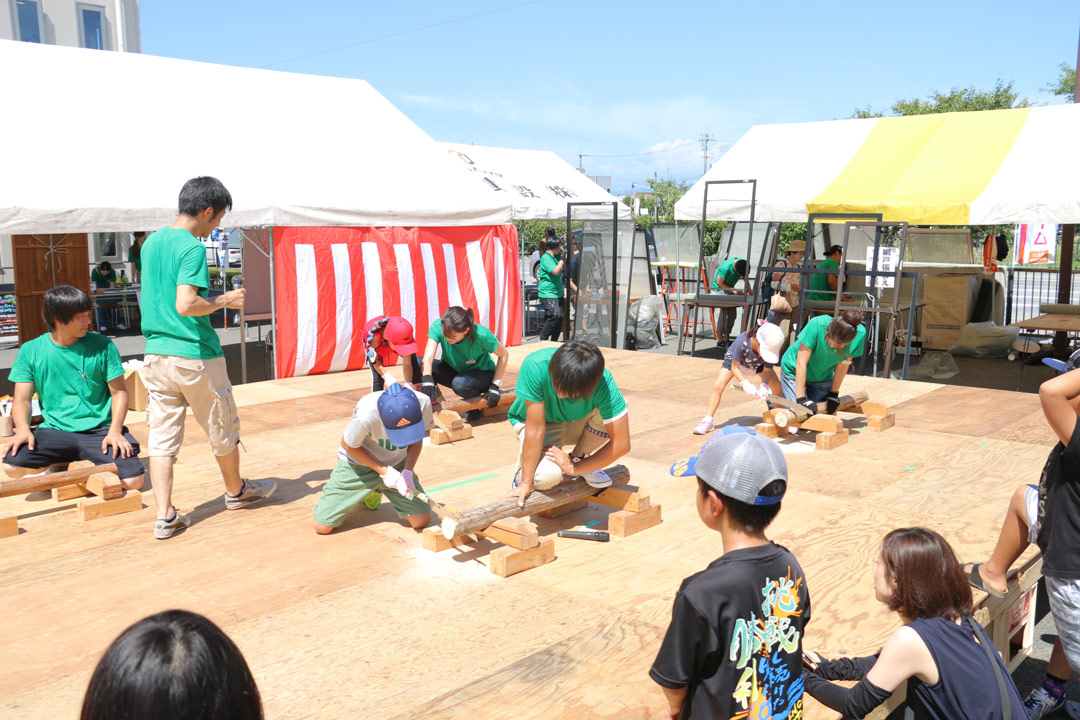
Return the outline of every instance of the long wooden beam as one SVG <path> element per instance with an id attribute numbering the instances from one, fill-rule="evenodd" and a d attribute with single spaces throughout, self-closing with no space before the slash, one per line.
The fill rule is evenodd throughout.
<path id="1" fill-rule="evenodd" d="M 477 409 L 482 409 L 487 407 L 487 403 L 486 399 L 482 397 L 473 398 L 466 400 L 456 398 L 449 400 L 444 400 L 441 404 L 442 410 L 449 410 L 460 413 L 466 412 Z M 500 407 L 511 404 L 516 400 L 516 393 L 513 389 L 503 390 L 497 407 Z"/>
<path id="2" fill-rule="evenodd" d="M 80 468 L 63 472 L 26 477 L 0 480 L 0 498 L 31 493 L 84 482 L 93 475 L 100 473 L 117 473 L 117 466 L 113 463 Z"/>
<path id="3" fill-rule="evenodd" d="M 554 487 L 544 491 L 534 490 L 526 500 L 524 506 L 519 506 L 517 497 L 508 497 L 491 504 L 444 516 L 441 525 L 444 536 L 450 540 L 461 535 L 483 530 L 499 520 L 511 517 L 520 517 L 537 513 L 567 504 L 603 492 L 603 490 L 590 486 L 582 476 L 562 481 Z M 616 485 L 629 483 L 629 471 L 624 465 L 616 465 L 604 470 Z"/>

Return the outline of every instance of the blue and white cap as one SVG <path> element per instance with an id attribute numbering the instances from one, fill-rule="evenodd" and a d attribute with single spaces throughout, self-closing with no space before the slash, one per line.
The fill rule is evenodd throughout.
<path id="1" fill-rule="evenodd" d="M 729 426 L 732 431 L 719 434 L 710 439 L 694 457 L 673 464 L 671 474 L 678 476 L 695 475 L 716 491 L 728 497 L 752 505 L 772 505 L 780 502 L 786 490 L 788 475 L 786 461 L 778 445 L 770 440 L 749 429 Z M 775 480 L 784 480 L 785 491 L 775 496 L 759 495 L 762 489 Z"/>
<path id="2" fill-rule="evenodd" d="M 377 403 L 380 419 L 386 430 L 389 441 L 396 446 L 403 447 L 422 441 L 426 432 L 421 404 L 415 392 L 399 383 L 394 383 L 381 393 Z"/>

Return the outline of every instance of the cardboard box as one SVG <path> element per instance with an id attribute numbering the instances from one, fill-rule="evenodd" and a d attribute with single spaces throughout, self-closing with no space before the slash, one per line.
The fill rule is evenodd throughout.
<path id="1" fill-rule="evenodd" d="M 964 326 L 969 321 L 982 279 L 980 274 L 949 274 L 947 275 L 929 275 L 924 278 L 924 305 L 922 313 L 921 332 L 922 344 L 925 349 L 938 350 L 947 350 L 958 342 Z"/>
<path id="2" fill-rule="evenodd" d="M 135 370 L 126 370 L 124 377 L 126 383 L 129 396 L 129 411 L 145 411 L 147 404 L 147 390 L 141 379 L 139 371 Z"/>

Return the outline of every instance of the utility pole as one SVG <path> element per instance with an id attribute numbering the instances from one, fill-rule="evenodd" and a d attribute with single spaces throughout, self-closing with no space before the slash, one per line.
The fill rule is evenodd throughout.
<path id="1" fill-rule="evenodd" d="M 715 139 L 709 132 L 705 132 L 700 136 L 699 140 L 701 144 L 703 155 L 703 175 L 708 171 L 708 162 L 709 158 L 708 151 L 709 144 Z"/>
<path id="2" fill-rule="evenodd" d="M 582 164 L 583 153 L 579 148 L 578 158 L 579 156 L 579 171 L 584 172 Z"/>

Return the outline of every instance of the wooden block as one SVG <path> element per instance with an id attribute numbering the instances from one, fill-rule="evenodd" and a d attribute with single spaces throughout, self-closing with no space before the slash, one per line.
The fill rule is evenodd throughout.
<path id="1" fill-rule="evenodd" d="M 634 512 L 640 512 L 648 509 L 651 505 L 648 494 L 633 486 L 624 486 L 620 487 L 609 487 L 598 495 L 589 499 L 589 502 L 614 508 L 618 510 L 626 510 Z"/>
<path id="2" fill-rule="evenodd" d="M 869 429 L 874 432 L 881 432 L 895 425 L 895 413 L 891 412 L 883 416 L 870 416 L 867 421 Z"/>
<path id="3" fill-rule="evenodd" d="M 608 521 L 608 532 L 617 537 L 626 537 L 655 526 L 661 524 L 661 505 L 652 505 L 650 508 L 641 512 L 621 511 L 610 514 Z"/>
<path id="4" fill-rule="evenodd" d="M 95 495 L 107 499 L 114 499 L 120 497 L 123 492 L 123 486 L 118 477 L 110 473 L 99 473 L 89 477 L 85 484 L 86 490 Z"/>
<path id="5" fill-rule="evenodd" d="M 51 490 L 52 499 L 56 502 L 62 502 L 76 498 L 88 496 L 92 494 L 83 483 L 58 487 Z"/>
<path id="6" fill-rule="evenodd" d="M 555 559 L 554 542 L 553 538 L 548 538 L 535 547 L 525 550 L 519 550 L 509 547 L 496 548 L 489 554 L 491 573 L 501 577 L 507 577 L 549 563 Z"/>
<path id="7" fill-rule="evenodd" d="M 836 416 L 819 414 L 812 416 L 801 422 L 799 426 L 801 429 L 822 432 L 828 432 L 835 433 L 842 432 L 844 428 L 843 421 Z"/>
<path id="8" fill-rule="evenodd" d="M 464 423 L 461 428 L 450 430 L 434 428 L 430 431 L 430 440 L 433 445 L 438 445 L 473 438 L 473 432 L 471 424 Z"/>
<path id="9" fill-rule="evenodd" d="M 822 432 L 817 435 L 816 440 L 816 448 L 820 450 L 831 450 L 848 442 L 848 431 L 844 429 L 840 432 Z"/>
<path id="10" fill-rule="evenodd" d="M 777 413 L 776 409 L 771 409 L 765 411 L 762 416 L 764 422 L 773 423 L 775 424 L 775 418 Z"/>
<path id="11" fill-rule="evenodd" d="M 454 430 L 462 428 L 464 424 L 464 420 L 457 412 L 446 410 L 442 410 L 435 413 L 433 418 L 435 426 L 444 430 Z"/>
<path id="12" fill-rule="evenodd" d="M 0 514 L 0 538 L 10 537 L 18 535 L 18 520 L 17 516 L 10 514 Z"/>
<path id="13" fill-rule="evenodd" d="M 765 422 L 755 425 L 756 432 L 766 437 L 773 438 L 779 438 L 779 428 L 771 422 Z"/>
<path id="14" fill-rule="evenodd" d="M 585 501 L 576 500 L 566 504 L 549 510 L 541 511 L 538 516 L 548 519 L 552 519 L 564 516 L 586 507 L 588 503 Z"/>
<path id="15" fill-rule="evenodd" d="M 868 401 L 852 408 L 848 411 L 860 414 L 883 417 L 891 414 L 889 407 L 883 403 Z"/>
<path id="16" fill-rule="evenodd" d="M 481 532 L 483 536 L 501 543 L 509 547 L 519 550 L 527 550 L 540 544 L 539 535 L 535 524 L 524 518 L 507 518 L 498 521 Z"/>
<path id="17" fill-rule="evenodd" d="M 107 499 L 100 497 L 95 497 L 80 501 L 78 507 L 80 519 L 86 521 L 142 509 L 141 492 L 136 490 L 131 490 L 123 493 L 121 497 L 114 499 Z"/>
<path id="18" fill-rule="evenodd" d="M 468 535 L 459 536 L 451 540 L 445 538 L 439 527 L 433 526 L 424 529 L 422 535 L 424 548 L 434 552 L 440 552 L 452 548 L 471 544 L 475 542 L 474 538 Z"/>

